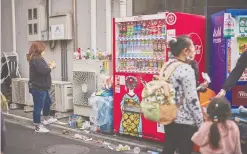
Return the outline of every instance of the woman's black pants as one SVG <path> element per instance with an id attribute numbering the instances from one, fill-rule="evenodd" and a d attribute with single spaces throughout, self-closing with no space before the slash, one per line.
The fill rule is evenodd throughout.
<path id="1" fill-rule="evenodd" d="M 193 135 L 197 130 L 197 127 L 195 126 L 182 124 L 172 123 L 173 124 L 166 125 L 165 128 L 165 139 L 164 148 L 162 154 L 174 154 L 174 153 L 177 149 L 179 152 L 179 154 L 191 154 L 193 151 L 194 144 L 193 143 L 191 140 L 191 139 Z"/>

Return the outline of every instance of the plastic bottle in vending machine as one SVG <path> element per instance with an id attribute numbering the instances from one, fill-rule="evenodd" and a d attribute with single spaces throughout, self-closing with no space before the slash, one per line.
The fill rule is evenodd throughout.
<path id="1" fill-rule="evenodd" d="M 153 40 L 153 52 L 157 52 L 157 40 Z"/>
<path id="2" fill-rule="evenodd" d="M 149 37 L 152 36 L 152 31 L 153 33 L 152 28 L 152 23 L 149 19 L 149 21 L 146 22 L 148 22 L 147 27 L 147 35 L 149 35 Z"/>
<path id="3" fill-rule="evenodd" d="M 153 71 L 154 67 L 153 63 L 154 65 L 153 60 L 149 59 L 151 60 L 149 60 L 148 71 Z"/>
<path id="4" fill-rule="evenodd" d="M 126 58 L 124 61 L 124 70 L 127 71 L 128 64 L 128 60 Z"/>
<path id="5" fill-rule="evenodd" d="M 127 22 L 127 30 L 126 37 L 129 38 L 130 36 L 130 25 L 131 27 L 130 22 Z"/>
<path id="6" fill-rule="evenodd" d="M 138 22 L 137 23 L 137 29 L 138 33 L 137 34 L 137 38 L 140 38 L 141 36 L 142 29 L 142 25 L 140 21 Z"/>
<path id="7" fill-rule="evenodd" d="M 119 41 L 119 51 L 122 52 L 123 52 L 123 41 Z"/>
<path id="8" fill-rule="evenodd" d="M 133 41 L 129 41 L 130 43 L 130 50 L 128 52 L 132 54 L 135 49 L 134 50 L 135 44 L 135 42 Z M 132 56 L 132 55 L 131 54 L 131 56 Z"/>
<path id="9" fill-rule="evenodd" d="M 160 55 L 160 52 L 162 52 L 162 41 L 161 40 L 157 40 L 157 51 Z"/>
<path id="10" fill-rule="evenodd" d="M 123 37 L 123 27 L 122 23 L 118 23 L 119 31 L 119 36 L 120 38 Z"/>
<path id="11" fill-rule="evenodd" d="M 125 41 L 126 43 L 126 48 L 128 52 L 131 48 L 131 46 L 130 41 Z"/>
<path id="12" fill-rule="evenodd" d="M 159 71 L 162 67 L 163 61 L 162 60 L 158 60 L 158 69 Z"/>
<path id="13" fill-rule="evenodd" d="M 138 27 L 137 26 L 137 22 L 134 22 L 133 29 L 133 33 L 134 31 L 133 35 L 134 33 L 133 38 L 137 38 L 137 33 L 138 29 L 137 31 Z"/>
<path id="14" fill-rule="evenodd" d="M 155 40 L 148 40 L 148 53 L 151 58 L 153 55 L 153 41 Z"/>
<path id="15" fill-rule="evenodd" d="M 142 34 L 144 37 L 148 35 L 147 26 L 148 22 L 147 21 L 143 21 L 143 25 Z"/>
<path id="16" fill-rule="evenodd" d="M 162 36 L 165 37 L 166 37 L 167 33 L 166 35 L 166 26 L 164 21 L 162 24 Z"/>
<path id="17" fill-rule="evenodd" d="M 136 42 L 134 40 L 129 42 L 131 42 L 131 48 L 130 53 L 131 53 L 130 57 L 133 57 L 135 55 L 133 54 L 136 50 Z"/>
<path id="18" fill-rule="evenodd" d="M 166 50 L 166 42 L 164 38 L 162 41 L 161 39 L 161 54 L 165 54 Z"/>
<path id="19" fill-rule="evenodd" d="M 133 28 L 134 24 L 135 23 L 131 22 L 130 27 L 130 37 L 133 38 L 134 32 L 134 26 Z"/>
<path id="20" fill-rule="evenodd" d="M 141 40 L 138 40 L 137 43 L 137 50 L 140 51 L 142 50 L 142 47 Z"/>
<path id="21" fill-rule="evenodd" d="M 122 59 L 119 60 L 120 64 L 119 70 L 120 69 L 121 71 L 124 67 L 124 60 Z"/>
<path id="22" fill-rule="evenodd" d="M 124 22 L 122 26 L 123 26 L 122 31 L 124 32 L 122 34 L 124 35 L 122 36 L 126 38 L 127 30 L 127 24 Z"/>
<path id="23" fill-rule="evenodd" d="M 123 41 L 123 51 L 125 56 L 126 56 L 127 48 L 127 41 Z"/>
<path id="24" fill-rule="evenodd" d="M 235 24 L 234 20 L 231 15 L 230 13 L 229 13 L 225 15 L 226 19 L 224 21 L 224 35 L 227 37 L 233 37 L 234 35 L 234 28 Z"/>
<path id="25" fill-rule="evenodd" d="M 153 66 L 154 68 L 154 72 L 157 72 L 158 70 L 158 61 L 156 60 L 154 60 L 154 66 Z"/>

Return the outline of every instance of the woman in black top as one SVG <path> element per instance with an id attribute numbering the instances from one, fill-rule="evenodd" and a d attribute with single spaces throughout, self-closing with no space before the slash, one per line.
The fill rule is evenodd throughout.
<path id="1" fill-rule="evenodd" d="M 50 131 L 42 125 L 46 125 L 57 121 L 58 120 L 49 117 L 50 108 L 51 102 L 52 104 L 51 99 L 49 94 L 49 90 L 51 86 L 51 72 L 56 66 L 55 62 L 53 61 L 48 64 L 43 57 L 45 49 L 45 44 L 42 42 L 34 42 L 31 46 L 27 55 L 27 59 L 29 63 L 29 73 L 30 77 L 29 82 L 29 90 L 33 97 L 34 106 L 33 117 L 33 122 L 36 127 L 35 131 L 41 133 L 46 133 Z M 44 120 L 41 125 L 41 110 L 43 109 Z"/>
<path id="2" fill-rule="evenodd" d="M 229 76 L 226 80 L 223 86 L 223 87 L 217 95 L 216 97 L 224 97 L 226 93 L 226 91 L 230 90 L 233 86 L 235 86 L 237 82 L 240 78 L 247 67 L 247 51 L 243 52 L 238 60 L 238 61 L 235 67 L 231 72 Z M 245 91 L 247 91 L 247 83 L 244 87 Z"/>

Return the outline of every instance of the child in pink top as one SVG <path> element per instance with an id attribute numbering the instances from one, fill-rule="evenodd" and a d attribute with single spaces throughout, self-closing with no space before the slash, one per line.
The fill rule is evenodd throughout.
<path id="1" fill-rule="evenodd" d="M 192 140 L 194 143 L 200 147 L 200 152 L 203 154 L 242 154 L 241 150 L 240 139 L 240 134 L 239 129 L 235 122 L 231 120 L 231 109 L 230 104 L 227 99 L 223 98 L 214 98 L 208 106 L 207 110 L 208 116 L 208 120 L 204 123 L 202 125 L 198 131 L 193 135 Z"/>

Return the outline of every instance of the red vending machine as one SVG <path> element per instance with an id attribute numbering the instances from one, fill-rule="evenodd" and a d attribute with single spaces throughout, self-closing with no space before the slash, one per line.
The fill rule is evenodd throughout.
<path id="1" fill-rule="evenodd" d="M 113 54 L 114 60 L 113 64 L 114 72 L 114 132 L 127 135 L 159 141 L 164 141 L 164 127 L 154 122 L 146 120 L 141 114 L 140 110 L 141 94 L 145 82 L 151 81 L 154 75 L 158 74 L 163 65 L 171 55 L 167 46 L 167 42 L 172 38 L 181 35 L 190 35 L 194 42 L 197 52 L 196 59 L 199 64 L 199 68 L 201 72 L 205 72 L 205 57 L 204 59 L 205 51 L 204 45 L 205 33 L 205 17 L 203 16 L 181 13 L 174 13 L 167 12 L 151 15 L 138 16 L 119 18 L 113 18 L 113 47 L 114 51 Z"/>

